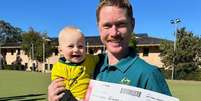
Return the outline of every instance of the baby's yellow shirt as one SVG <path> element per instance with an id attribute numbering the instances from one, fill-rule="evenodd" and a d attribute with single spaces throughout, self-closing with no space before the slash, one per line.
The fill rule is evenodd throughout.
<path id="1" fill-rule="evenodd" d="M 93 76 L 94 70 L 96 66 L 99 61 L 99 57 L 94 55 L 87 54 L 85 60 L 80 64 L 74 64 L 66 63 L 61 59 L 56 63 L 53 65 L 52 74 L 51 72 L 51 77 L 52 81 L 58 78 L 63 78 L 65 79 L 64 84 L 65 82 L 66 86 L 65 88 L 70 90 L 74 97 L 78 99 L 84 99 L 88 86 L 90 80 Z"/>

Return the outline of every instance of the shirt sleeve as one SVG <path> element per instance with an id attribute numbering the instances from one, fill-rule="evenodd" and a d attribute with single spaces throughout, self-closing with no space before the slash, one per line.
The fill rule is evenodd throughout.
<path id="1" fill-rule="evenodd" d="M 146 88 L 151 90 L 154 91 L 164 94 L 171 96 L 171 94 L 169 88 L 165 79 L 161 72 L 157 69 L 159 68 L 157 68 L 153 70 L 151 74 L 150 72 L 150 75 L 149 75 Z"/>
<path id="2" fill-rule="evenodd" d="M 94 60 L 97 66 L 97 64 L 98 64 L 100 60 L 98 55 L 94 55 Z"/>
<path id="3" fill-rule="evenodd" d="M 56 63 L 55 65 L 54 63 L 51 73 L 51 79 L 52 81 L 60 77 L 62 77 L 62 75 L 61 66 L 60 68 L 58 63 Z"/>
<path id="4" fill-rule="evenodd" d="M 100 60 L 98 55 L 87 54 L 88 58 L 90 58 L 90 61 L 94 61 L 93 62 L 96 66 L 98 64 Z"/>

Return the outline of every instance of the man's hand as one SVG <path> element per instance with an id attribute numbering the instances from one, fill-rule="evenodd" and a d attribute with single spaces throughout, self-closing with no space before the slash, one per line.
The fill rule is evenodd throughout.
<path id="1" fill-rule="evenodd" d="M 63 78 L 59 78 L 53 81 L 52 82 L 48 87 L 48 101 L 58 101 L 63 97 L 64 93 L 63 90 L 64 92 L 65 88 L 64 79 Z"/>

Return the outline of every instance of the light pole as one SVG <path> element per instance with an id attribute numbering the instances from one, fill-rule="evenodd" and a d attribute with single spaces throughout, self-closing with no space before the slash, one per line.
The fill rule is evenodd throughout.
<path id="1" fill-rule="evenodd" d="M 35 70 L 34 55 L 34 45 L 32 41 L 31 43 L 31 64 L 32 68 L 29 70 L 32 70 L 30 71 Z"/>
<path id="2" fill-rule="evenodd" d="M 44 37 L 42 37 L 43 41 L 42 45 L 43 47 L 43 72 L 45 69 L 45 65 L 46 59 L 45 55 L 46 55 L 45 43 L 46 41 L 50 41 L 51 40 Z"/>
<path id="3" fill-rule="evenodd" d="M 31 50 L 32 60 L 34 60 L 34 45 L 32 41 L 31 43 Z"/>
<path id="4" fill-rule="evenodd" d="M 87 54 L 89 54 L 89 42 L 87 42 L 87 47 L 86 45 L 87 49 Z"/>
<path id="5" fill-rule="evenodd" d="M 43 48 L 43 63 L 45 63 L 45 37 L 41 37 L 43 38 L 43 46 L 42 44 Z"/>
<path id="6" fill-rule="evenodd" d="M 174 54 L 173 61 L 172 73 L 171 77 L 173 81 L 174 80 L 174 76 L 175 68 L 176 65 L 175 62 L 176 48 L 177 34 L 177 26 L 181 21 L 181 20 L 177 18 L 178 19 L 174 19 L 170 20 L 170 23 L 174 25 L 175 29 L 174 36 L 175 36 L 174 43 L 174 49 L 173 50 Z"/>

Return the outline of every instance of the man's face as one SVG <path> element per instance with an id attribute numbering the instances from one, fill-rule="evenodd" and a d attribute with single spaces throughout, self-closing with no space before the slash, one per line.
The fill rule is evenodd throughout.
<path id="1" fill-rule="evenodd" d="M 126 9 L 119 8 L 114 6 L 106 6 L 102 8 L 101 7 L 100 13 L 99 20 L 98 24 L 100 33 L 100 37 L 103 43 L 106 47 L 108 52 L 112 53 L 113 54 L 118 54 L 122 52 L 126 49 L 128 48 L 129 41 L 131 37 L 131 34 L 133 30 L 132 22 L 130 18 L 128 16 L 127 18 Z"/>

